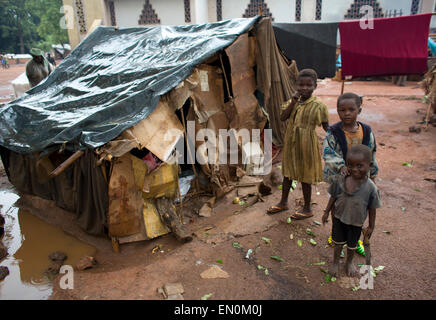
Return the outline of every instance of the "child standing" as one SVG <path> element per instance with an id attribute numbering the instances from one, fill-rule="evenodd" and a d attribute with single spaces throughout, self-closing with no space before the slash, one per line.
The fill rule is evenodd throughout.
<path id="1" fill-rule="evenodd" d="M 328 272 L 333 276 L 337 277 L 339 269 L 339 261 L 340 253 L 344 244 L 347 244 L 347 249 L 346 272 L 348 276 L 353 277 L 357 275 L 357 269 L 353 262 L 354 252 L 357 247 L 363 224 L 369 215 L 369 225 L 366 231 L 366 237 L 370 238 L 375 227 L 376 211 L 381 205 L 379 193 L 375 184 L 368 177 L 368 173 L 370 169 L 372 158 L 371 150 L 366 145 L 358 144 L 351 147 L 347 152 L 346 163 L 349 175 L 336 175 L 330 180 L 329 193 L 331 195 L 322 219 L 323 224 L 327 223 L 330 211 L 332 214 L 332 241 L 335 245 L 334 250 L 333 263 Z"/>
<path id="2" fill-rule="evenodd" d="M 327 183 L 331 177 L 337 174 L 347 175 L 348 173 L 345 162 L 347 151 L 352 145 L 363 144 L 367 146 L 371 149 L 372 157 L 372 161 L 370 169 L 370 176 L 373 181 L 378 173 L 378 165 L 376 159 L 376 141 L 370 126 L 364 123 L 357 121 L 357 117 L 361 112 L 361 107 L 362 101 L 361 97 L 354 93 L 345 93 L 338 98 L 337 105 L 337 111 L 341 121 L 331 126 L 327 131 L 323 146 L 323 156 L 325 161 L 325 165 L 323 173 L 323 178 Z"/>
<path id="3" fill-rule="evenodd" d="M 326 131 L 328 127 L 328 110 L 325 104 L 321 102 L 318 98 L 312 95 L 317 86 L 317 73 L 311 69 L 305 69 L 300 71 L 297 79 L 297 91 L 290 100 L 283 104 L 282 109 L 281 120 L 285 121 L 289 120 L 286 131 L 283 152 L 282 172 L 284 177 L 282 187 L 282 194 L 281 201 L 267 210 L 267 214 L 274 214 L 283 211 L 288 210 L 288 197 L 292 184 L 293 180 L 301 182 L 304 199 L 304 205 L 301 210 L 294 213 L 291 217 L 298 220 L 308 218 L 313 216 L 311 205 L 312 184 L 316 184 L 322 181 L 322 166 L 318 140 L 315 130 L 316 126 L 322 126 Z"/>

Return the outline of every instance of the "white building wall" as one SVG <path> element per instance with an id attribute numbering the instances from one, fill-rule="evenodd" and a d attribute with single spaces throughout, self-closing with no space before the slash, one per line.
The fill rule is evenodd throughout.
<path id="1" fill-rule="evenodd" d="M 316 11 L 316 0 L 302 0 L 301 9 L 301 22 L 313 22 L 315 21 Z"/>
<path id="2" fill-rule="evenodd" d="M 321 22 L 338 22 L 344 20 L 344 16 L 351 5 L 355 1 L 351 0 L 322 0 Z"/>
<path id="3" fill-rule="evenodd" d="M 337 22 L 344 20 L 344 16 L 354 0 L 322 0 L 321 21 L 315 21 L 316 5 L 316 0 L 302 0 L 301 22 Z M 162 25 L 185 25 L 184 8 L 184 0 L 150 0 L 150 3 L 160 19 Z M 116 20 L 119 27 L 133 27 L 138 26 L 138 22 L 145 0 L 114 0 Z M 190 0 L 191 6 L 191 23 L 204 23 L 216 21 L 216 0 Z M 274 18 L 274 22 L 282 22 L 286 23 L 295 22 L 296 0 L 265 0 L 268 7 Z M 237 18 L 241 18 L 249 4 L 250 0 L 222 0 L 222 20 Z M 411 14 L 411 8 L 412 0 L 377 0 L 385 13 L 392 10 L 402 11 L 403 16 Z M 425 10 L 434 6 L 436 0 L 421 0 L 420 11 Z M 431 26 L 436 28 L 436 16 L 433 17 Z"/>
<path id="4" fill-rule="evenodd" d="M 116 22 L 118 27 L 134 27 L 138 26 L 138 21 L 142 11 L 144 1 L 138 0 L 114 0 L 114 7 Z"/>
<path id="5" fill-rule="evenodd" d="M 208 23 L 209 16 L 208 7 L 208 0 L 191 0 L 191 23 L 196 24 L 203 24 Z M 182 2 L 184 1 L 179 1 Z"/>
<path id="6" fill-rule="evenodd" d="M 217 20 L 217 11 L 216 0 L 208 0 L 208 21 L 211 22 L 216 22 Z"/>
<path id="7" fill-rule="evenodd" d="M 411 13 L 412 0 L 379 0 L 379 2 L 385 14 L 390 10 L 395 11 L 393 10 L 397 10 L 397 15 L 399 15 L 400 10 L 402 11 L 402 15 L 404 16 L 406 15 L 410 15 Z"/>
<path id="8" fill-rule="evenodd" d="M 158 16 L 162 25 L 185 25 L 184 6 L 184 0 L 150 0 L 150 3 Z M 120 27 L 135 27 L 139 26 L 138 22 L 145 2 L 144 0 L 114 0 L 115 15 L 117 24 Z M 191 18 L 193 14 L 191 5 Z"/>
<path id="9" fill-rule="evenodd" d="M 183 25 L 188 24 L 185 22 L 184 7 L 184 0 L 150 0 L 150 3 L 160 19 L 162 25 Z M 193 15 L 192 1 L 191 2 L 191 20 Z M 142 4 L 144 1 L 142 0 Z"/>
<path id="10" fill-rule="evenodd" d="M 269 8 L 271 13 L 272 13 L 274 20 L 274 22 L 281 23 L 288 23 L 295 22 L 295 0 L 286 1 L 280 0 L 267 0 L 267 5 Z"/>
<path id="11" fill-rule="evenodd" d="M 245 0 L 222 0 L 222 19 L 225 20 L 235 18 L 241 18 L 245 12 L 245 9 L 248 7 L 249 1 Z"/>

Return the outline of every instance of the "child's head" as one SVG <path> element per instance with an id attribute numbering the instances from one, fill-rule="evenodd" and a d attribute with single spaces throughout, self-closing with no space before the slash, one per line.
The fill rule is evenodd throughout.
<path id="1" fill-rule="evenodd" d="M 353 178 L 358 179 L 362 179 L 366 177 L 369 171 L 372 161 L 372 156 L 370 148 L 366 145 L 358 144 L 359 145 L 354 145 L 348 150 L 346 158 L 346 164 L 350 173 Z"/>
<path id="2" fill-rule="evenodd" d="M 339 116 L 341 120 L 344 124 L 351 125 L 356 123 L 358 114 L 360 114 L 361 110 L 362 98 L 358 95 L 354 93 L 344 93 L 338 98 L 337 105 L 337 111 Z"/>
<path id="3" fill-rule="evenodd" d="M 312 69 L 304 69 L 299 72 L 297 79 L 297 90 L 300 94 L 303 100 L 305 100 L 311 97 L 314 90 L 316 89 L 317 85 L 317 76 L 318 78 L 316 71 Z"/>

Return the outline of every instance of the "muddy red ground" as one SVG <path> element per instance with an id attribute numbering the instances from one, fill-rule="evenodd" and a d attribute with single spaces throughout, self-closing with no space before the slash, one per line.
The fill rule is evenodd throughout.
<path id="1" fill-rule="evenodd" d="M 75 273 L 74 290 L 61 290 L 56 282 L 52 299 L 163 299 L 156 289 L 169 282 L 181 282 L 184 288 L 183 298 L 198 300 L 205 294 L 212 293 L 211 299 L 420 299 L 436 299 L 436 273 L 434 266 L 436 259 L 436 235 L 434 231 L 436 224 L 436 183 L 424 179 L 436 179 L 436 128 L 432 126 L 418 134 L 409 132 L 408 128 L 423 119 L 426 107 L 421 100 L 423 94 L 414 82 L 407 82 L 407 87 L 397 87 L 388 82 L 353 82 L 345 86 L 345 90 L 365 95 L 363 109 L 360 120 L 371 125 L 375 133 L 378 144 L 377 158 L 380 166 L 380 173 L 376 182 L 381 191 L 383 206 L 377 213 L 376 227 L 372 239 L 373 266 L 385 266 L 374 280 L 374 289 L 353 291 L 351 287 L 359 284 L 358 278 L 353 285 L 341 269 L 340 276 L 335 282 L 326 283 L 321 268 L 328 268 L 332 258 L 332 250 L 327 243 L 331 226 L 318 226 L 313 221 L 321 221 L 321 215 L 327 201 L 327 184 L 319 184 L 313 191 L 315 216 L 309 220 L 286 223 L 286 218 L 296 209 L 294 200 L 302 196 L 300 186 L 290 195 L 290 211 L 271 216 L 264 214 L 267 208 L 278 201 L 281 192 L 277 190 L 262 203 L 258 203 L 242 212 L 235 214 L 239 207 L 231 203 L 235 193 L 230 193 L 216 204 L 212 218 L 203 218 L 190 211 L 191 218 L 185 215 L 186 227 L 196 235 L 191 243 L 179 244 L 171 234 L 149 241 L 121 245 L 121 253 L 113 254 L 109 240 L 86 238 L 99 248 L 96 258 L 100 262 L 97 268 Z M 328 81 L 320 84 L 315 92 L 329 107 L 331 124 L 338 120 L 335 104 L 340 90 L 340 83 Z M 217 265 L 229 274 L 229 278 L 203 279 L 200 274 L 213 265 Z M 313 246 L 308 241 L 311 237 L 305 232 L 308 227 L 314 232 L 317 245 Z M 248 259 L 244 258 L 249 248 L 255 252 Z M 269 275 L 258 269 L 259 265 L 268 268 Z M 283 257 L 282 262 L 271 259 L 271 255 Z M 364 257 L 357 256 L 355 263 L 364 263 Z M 243 249 L 235 248 L 231 243 L 238 241 Z M 157 245 L 161 245 L 161 251 L 151 253 Z M 263 241 L 262 237 L 271 239 L 269 245 Z M 403 162 L 413 162 L 412 166 L 403 166 Z M 313 263 L 326 262 L 322 267 Z M 302 246 L 297 245 L 298 240 L 302 240 Z M 321 139 L 324 133 L 319 130 Z"/>

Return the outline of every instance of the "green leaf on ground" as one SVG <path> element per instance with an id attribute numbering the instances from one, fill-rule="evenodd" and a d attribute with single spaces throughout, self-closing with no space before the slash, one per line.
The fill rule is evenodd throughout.
<path id="1" fill-rule="evenodd" d="M 309 241 L 311 244 L 315 246 L 317 243 L 314 239 L 311 238 Z"/>
<path id="2" fill-rule="evenodd" d="M 302 240 L 298 240 L 297 243 L 297 245 L 301 247 L 302 245 Z"/>
<path id="3" fill-rule="evenodd" d="M 265 274 L 265 275 L 269 275 L 269 272 L 267 268 L 261 265 L 259 265 L 256 267 L 260 270 L 263 270 Z"/>
<path id="4" fill-rule="evenodd" d="M 205 295 L 201 297 L 201 300 L 207 300 L 214 295 L 212 294 L 214 293 L 207 293 L 209 294 L 205 294 Z"/>
<path id="5" fill-rule="evenodd" d="M 322 226 L 322 223 L 318 221 L 314 220 L 313 223 L 320 226 L 321 224 Z"/>
<path id="6" fill-rule="evenodd" d="M 374 267 L 374 271 L 375 275 L 376 275 L 386 267 L 384 266 L 379 266 L 375 268 Z"/>
<path id="7" fill-rule="evenodd" d="M 334 277 L 327 273 L 324 279 L 324 282 L 327 283 L 336 281 L 336 277 Z"/>
<path id="8" fill-rule="evenodd" d="M 291 221 L 291 217 L 288 217 L 286 221 L 288 225 L 289 224 L 290 224 L 292 220 Z"/>
<path id="9" fill-rule="evenodd" d="M 319 261 L 321 262 L 314 263 L 311 265 L 318 266 L 324 265 L 327 263 L 324 261 Z"/>
<path id="10" fill-rule="evenodd" d="M 222 265 L 223 261 L 220 259 L 216 260 L 217 263 L 221 263 Z"/>
<path id="11" fill-rule="evenodd" d="M 271 243 L 271 239 L 264 237 L 262 237 L 262 239 L 266 244 L 270 244 Z"/>
<path id="12" fill-rule="evenodd" d="M 281 185 L 280 184 L 277 188 L 279 189 L 277 190 L 282 190 L 283 186 Z"/>
<path id="13" fill-rule="evenodd" d="M 292 241 L 294 237 L 293 234 L 289 234 L 291 235 L 289 236 Z"/>
<path id="14" fill-rule="evenodd" d="M 242 249 L 243 248 L 241 244 L 238 242 L 234 242 L 232 243 L 233 247 L 240 249 Z"/>
<path id="15" fill-rule="evenodd" d="M 412 167 L 413 165 L 413 160 L 409 162 L 403 162 L 402 164 L 403 166 Z"/>
<path id="16" fill-rule="evenodd" d="M 271 256 L 270 258 L 278 261 L 283 262 L 284 260 L 282 257 L 278 256 Z"/>
<path id="17" fill-rule="evenodd" d="M 315 237 L 316 235 L 312 232 L 310 228 L 307 228 L 306 231 L 307 234 L 312 236 Z"/>
<path id="18" fill-rule="evenodd" d="M 356 286 L 352 288 L 352 292 L 353 290 L 354 292 L 359 290 L 360 288 L 360 286 Z"/>

